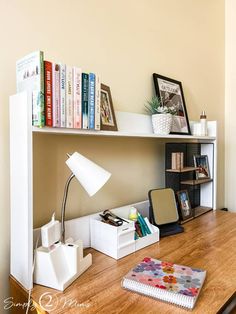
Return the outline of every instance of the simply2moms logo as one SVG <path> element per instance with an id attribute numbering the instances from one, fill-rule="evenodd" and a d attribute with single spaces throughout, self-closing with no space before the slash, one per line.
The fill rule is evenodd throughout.
<path id="1" fill-rule="evenodd" d="M 75 299 L 62 296 L 58 297 L 58 296 L 49 292 L 44 292 L 40 297 L 38 301 L 38 306 L 43 310 L 49 312 L 51 312 L 57 309 L 80 308 L 88 308 L 92 305 L 88 303 L 81 303 L 76 300 Z M 4 310 L 9 310 L 13 308 L 18 308 L 26 311 L 28 307 L 28 312 L 36 310 L 36 307 L 31 299 L 29 302 L 16 302 L 13 297 L 9 297 L 4 300 Z"/>

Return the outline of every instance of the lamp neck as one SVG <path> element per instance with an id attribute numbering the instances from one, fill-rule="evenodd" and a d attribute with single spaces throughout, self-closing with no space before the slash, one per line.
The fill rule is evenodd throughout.
<path id="1" fill-rule="evenodd" d="M 65 241 L 65 211 L 67 199 L 68 191 L 71 180 L 76 176 L 73 174 L 71 174 L 69 178 L 68 178 L 64 189 L 64 193 L 62 205 L 61 212 L 61 241 L 64 245 Z"/>

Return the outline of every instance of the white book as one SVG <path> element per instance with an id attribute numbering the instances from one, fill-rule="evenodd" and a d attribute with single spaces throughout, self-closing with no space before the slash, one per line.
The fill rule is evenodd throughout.
<path id="1" fill-rule="evenodd" d="M 73 68 L 73 95 L 74 115 L 74 124 L 73 122 L 74 128 L 81 128 L 82 116 L 82 71 L 80 68 L 74 67 Z"/>
<path id="2" fill-rule="evenodd" d="M 64 64 L 60 64 L 60 126 L 64 128 L 66 127 L 66 65 Z"/>
<path id="3" fill-rule="evenodd" d="M 98 75 L 96 75 L 95 91 L 95 130 L 99 130 L 101 129 L 100 120 L 101 120 L 100 115 L 101 113 L 100 108 L 101 90 L 101 83 L 100 76 Z"/>
<path id="4" fill-rule="evenodd" d="M 16 79 L 17 93 L 24 91 L 29 92 L 32 100 L 32 125 L 36 126 L 41 127 L 45 125 L 44 99 L 44 60 L 43 62 L 44 57 L 42 51 L 37 51 L 27 55 L 21 59 L 16 62 Z"/>
<path id="5" fill-rule="evenodd" d="M 72 67 L 70 66 L 66 66 L 66 127 L 69 128 L 73 128 L 73 84 L 73 74 Z"/>
<path id="6" fill-rule="evenodd" d="M 53 93 L 52 91 L 53 97 L 53 111 L 52 109 L 53 115 L 53 127 L 60 127 L 60 110 L 61 112 L 60 105 L 60 69 L 59 64 L 53 63 L 52 66 L 52 85 Z"/>

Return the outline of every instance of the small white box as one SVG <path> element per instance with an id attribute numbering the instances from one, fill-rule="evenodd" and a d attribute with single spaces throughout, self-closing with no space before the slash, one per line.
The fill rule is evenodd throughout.
<path id="1" fill-rule="evenodd" d="M 191 133 L 192 135 L 199 136 L 201 135 L 201 126 L 200 122 L 193 121 L 190 123 Z"/>
<path id="2" fill-rule="evenodd" d="M 159 241 L 159 229 L 151 224 L 154 233 L 145 236 L 134 241 L 135 233 L 135 229 L 134 222 L 126 223 L 118 227 L 107 224 L 101 221 L 99 215 L 92 215 L 90 222 L 91 247 L 95 249 L 116 259 L 119 259 L 136 251 L 154 243 Z"/>
<path id="3" fill-rule="evenodd" d="M 134 252 L 135 252 L 134 227 L 134 222 L 126 223 L 118 227 L 113 226 L 108 224 L 101 221 L 99 216 L 95 215 L 91 217 L 90 223 L 91 241 L 91 247 L 116 259 L 118 259 Z"/>

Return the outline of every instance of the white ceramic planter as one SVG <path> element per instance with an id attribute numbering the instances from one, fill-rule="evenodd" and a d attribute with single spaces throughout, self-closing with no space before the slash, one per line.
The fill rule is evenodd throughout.
<path id="1" fill-rule="evenodd" d="M 172 124 L 172 115 L 168 113 L 169 114 L 156 114 L 152 115 L 152 120 L 153 132 L 156 134 L 162 135 L 166 135 L 170 133 Z"/>

